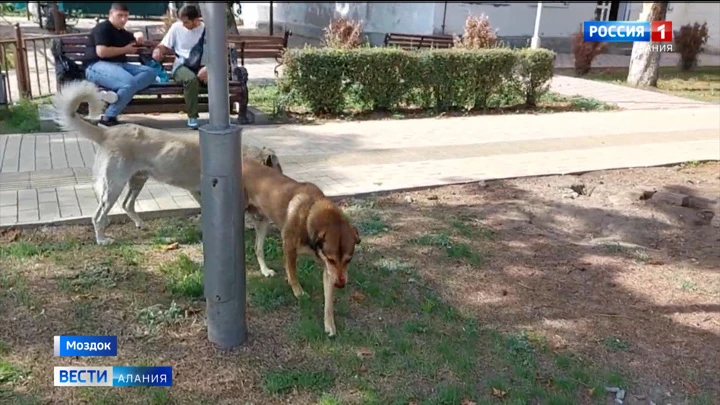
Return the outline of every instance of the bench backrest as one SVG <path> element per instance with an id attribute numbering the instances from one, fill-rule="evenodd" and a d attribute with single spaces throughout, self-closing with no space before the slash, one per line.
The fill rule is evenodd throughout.
<path id="1" fill-rule="evenodd" d="M 286 30 L 283 36 L 255 35 L 228 35 L 228 43 L 235 44 L 239 56 L 243 65 L 245 59 L 272 58 L 279 58 L 287 47 L 289 37 L 292 32 Z"/>
<path id="2" fill-rule="evenodd" d="M 416 35 L 396 33 L 387 33 L 384 42 L 385 46 L 394 46 L 409 50 L 424 48 L 452 48 L 454 45 L 454 38 L 450 35 Z"/>

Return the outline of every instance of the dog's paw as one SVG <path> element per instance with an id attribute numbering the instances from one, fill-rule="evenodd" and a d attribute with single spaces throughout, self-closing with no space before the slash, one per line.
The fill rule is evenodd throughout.
<path id="1" fill-rule="evenodd" d="M 107 237 L 102 237 L 104 238 L 97 238 L 96 241 L 98 245 L 109 245 L 113 243 L 115 241 L 111 238 Z"/>
<path id="2" fill-rule="evenodd" d="M 334 325 L 325 325 L 325 333 L 328 334 L 328 337 L 335 337 L 336 335 L 336 329 Z"/>
<path id="3" fill-rule="evenodd" d="M 303 289 L 301 288 L 297 288 L 299 289 L 293 289 L 293 293 L 297 299 L 307 295 Z"/>
<path id="4" fill-rule="evenodd" d="M 261 273 L 266 277 L 271 277 L 276 275 L 276 273 L 275 271 L 271 269 L 266 267 L 267 268 L 261 268 Z"/>

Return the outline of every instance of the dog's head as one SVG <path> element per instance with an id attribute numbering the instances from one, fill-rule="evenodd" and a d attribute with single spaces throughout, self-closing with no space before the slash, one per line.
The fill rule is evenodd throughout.
<path id="1" fill-rule="evenodd" d="M 266 147 L 258 147 L 250 145 L 243 145 L 243 154 L 247 157 L 253 159 L 266 166 L 277 169 L 279 172 L 283 172 L 279 159 L 277 155 L 273 149 Z"/>
<path id="2" fill-rule="evenodd" d="M 263 148 L 264 163 L 265 165 L 276 169 L 280 172 L 283 172 L 279 159 L 273 150 L 265 148 Z"/>
<path id="3" fill-rule="evenodd" d="M 319 259 L 324 263 L 325 271 L 324 277 L 329 277 L 333 285 L 337 288 L 344 288 L 347 281 L 347 274 L 349 265 L 353 257 L 355 246 L 361 242 L 358 230 L 344 217 L 338 208 L 328 202 L 327 206 L 312 213 L 308 224 L 311 247 Z"/>

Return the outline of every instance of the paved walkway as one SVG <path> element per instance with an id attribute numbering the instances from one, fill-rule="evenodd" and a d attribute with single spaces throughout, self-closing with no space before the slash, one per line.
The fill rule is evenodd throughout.
<path id="1" fill-rule="evenodd" d="M 243 141 L 248 144 L 268 146 L 276 150 L 287 174 L 296 179 L 315 182 L 328 194 L 335 196 L 522 176 L 557 174 L 617 168 L 659 165 L 696 160 L 720 160 L 720 106 L 696 106 L 692 108 L 530 115 L 487 116 L 331 123 L 320 125 L 259 126 L 245 128 Z M 91 168 L 94 152 L 93 144 L 73 133 L 0 136 L 0 226 L 87 221 L 96 207 L 97 201 L 91 186 Z M 138 210 L 146 216 L 166 214 L 170 211 L 197 211 L 198 207 L 186 191 L 150 181 L 138 198 Z M 116 205 L 111 213 L 125 218 L 121 208 Z M 197 132 L 179 131 L 189 136 L 197 136 Z"/>

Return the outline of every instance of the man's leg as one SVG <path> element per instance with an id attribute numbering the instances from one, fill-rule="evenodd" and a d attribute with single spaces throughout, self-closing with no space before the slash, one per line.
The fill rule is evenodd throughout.
<path id="1" fill-rule="evenodd" d="M 188 126 L 192 128 L 197 128 L 198 126 L 197 120 L 199 116 L 198 100 L 200 87 L 200 84 L 196 75 L 193 71 L 184 66 L 181 66 L 176 69 L 173 75 L 173 80 L 178 83 L 182 84 L 184 88 L 184 96 L 188 119 Z"/>
<path id="2" fill-rule="evenodd" d="M 148 87 L 156 81 L 157 73 L 154 69 L 148 66 L 128 63 L 124 63 L 120 66 L 133 77 L 130 83 L 117 91 L 119 100 L 114 104 L 106 112 L 106 117 L 117 117 L 132 99 L 136 93 Z"/>
<path id="3" fill-rule="evenodd" d="M 131 74 L 122 68 L 121 64 L 102 61 L 98 61 L 86 69 L 86 78 L 90 81 L 96 84 L 111 90 L 114 92 L 114 97 L 107 97 L 105 100 L 109 105 L 105 113 L 105 118 L 102 122 L 106 122 L 109 116 L 108 111 L 112 112 L 111 108 L 115 107 L 119 103 L 123 101 L 120 98 L 120 90 L 130 85 L 133 79 Z"/>

